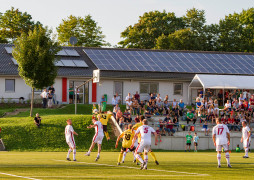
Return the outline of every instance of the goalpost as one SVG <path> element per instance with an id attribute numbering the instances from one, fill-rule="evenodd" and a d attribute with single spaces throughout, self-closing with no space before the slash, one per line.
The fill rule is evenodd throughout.
<path id="1" fill-rule="evenodd" d="M 93 83 L 99 83 L 100 79 L 100 71 L 98 68 L 97 70 L 93 70 L 93 77 L 82 84 L 78 86 L 75 87 L 75 114 L 77 114 L 77 93 L 78 89 L 86 84 L 91 81 L 93 81 Z"/>

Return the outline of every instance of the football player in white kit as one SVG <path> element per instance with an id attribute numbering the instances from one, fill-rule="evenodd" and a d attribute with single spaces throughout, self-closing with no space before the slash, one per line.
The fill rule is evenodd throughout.
<path id="1" fill-rule="evenodd" d="M 222 146 L 224 149 L 227 162 L 227 167 L 231 168 L 232 166 L 230 164 L 229 148 L 230 142 L 230 135 L 229 130 L 227 126 L 221 123 L 221 119 L 217 118 L 216 119 L 216 124 L 217 124 L 213 129 L 212 133 L 213 137 L 213 141 L 216 148 L 217 153 L 218 167 L 219 169 L 221 166 L 221 156 Z"/>
<path id="2" fill-rule="evenodd" d="M 103 126 L 101 122 L 96 120 L 97 119 L 93 118 L 92 121 L 94 125 L 91 125 L 86 128 L 95 128 L 95 134 L 93 138 L 92 143 L 90 147 L 88 152 L 84 155 L 89 156 L 90 156 L 90 154 L 93 149 L 96 143 L 98 146 L 98 153 L 96 158 L 95 161 L 99 161 L 98 160 L 100 157 L 101 147 L 102 141 L 104 137 L 103 128 Z"/>
<path id="3" fill-rule="evenodd" d="M 157 134 L 153 128 L 149 126 L 148 127 L 148 122 L 145 118 L 142 122 L 143 125 L 138 128 L 135 133 L 135 135 L 133 139 L 131 148 L 135 147 L 134 146 L 139 133 L 141 134 L 141 141 L 138 147 L 136 148 L 135 153 L 136 158 L 141 162 L 141 170 L 143 169 L 147 169 L 148 159 L 148 153 L 151 148 L 151 134 L 154 134 L 155 136 L 155 145 L 157 145 Z M 140 152 L 141 154 L 144 150 L 144 162 L 143 160 L 139 154 Z"/>
<path id="4" fill-rule="evenodd" d="M 244 121 L 242 123 L 243 128 L 242 129 L 242 134 L 241 143 L 243 143 L 243 146 L 245 150 L 245 156 L 244 154 L 243 158 L 249 158 L 248 154 L 251 138 L 251 133 L 250 129 L 247 125 L 247 123 L 248 122 Z"/>
<path id="5" fill-rule="evenodd" d="M 70 150 L 69 148 L 67 155 L 67 160 L 70 161 L 72 160 L 69 157 L 72 150 L 73 150 L 73 161 L 76 161 L 76 148 L 75 144 L 74 135 L 78 135 L 74 130 L 72 126 L 72 122 L 71 119 L 69 119 L 65 122 L 67 122 L 67 126 L 65 128 L 65 135 L 66 141 L 69 146 Z"/>

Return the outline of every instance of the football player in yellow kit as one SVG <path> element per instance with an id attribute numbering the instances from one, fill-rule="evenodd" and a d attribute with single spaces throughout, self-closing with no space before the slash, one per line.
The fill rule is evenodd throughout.
<path id="1" fill-rule="evenodd" d="M 99 119 L 103 126 L 103 130 L 105 135 L 107 139 L 107 141 L 110 140 L 109 134 L 107 130 L 107 124 L 112 115 L 112 112 L 108 111 L 107 113 L 107 111 L 98 115 L 98 119 Z"/>
<path id="2" fill-rule="evenodd" d="M 118 161 L 117 165 L 120 165 L 120 163 L 123 157 L 123 153 L 127 151 L 130 147 L 132 144 L 132 140 L 134 136 L 134 131 L 132 130 L 132 126 L 130 123 L 128 126 L 128 129 L 123 132 L 122 134 L 118 136 L 115 147 L 116 148 L 118 147 L 118 143 L 121 138 L 123 139 L 121 151 L 119 155 Z M 137 147 L 133 147 L 130 151 L 134 151 L 136 148 Z"/>

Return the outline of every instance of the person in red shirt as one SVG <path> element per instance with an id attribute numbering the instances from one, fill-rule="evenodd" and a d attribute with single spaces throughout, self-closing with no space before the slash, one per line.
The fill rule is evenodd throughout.
<path id="1" fill-rule="evenodd" d="M 254 95 L 252 95 L 249 101 L 250 107 L 253 108 L 254 108 Z"/>
<path id="2" fill-rule="evenodd" d="M 233 117 L 234 116 L 232 116 L 230 117 L 229 117 L 227 121 L 227 125 L 230 131 L 233 129 L 235 124 L 234 125 L 235 121 Z"/>
<path id="3" fill-rule="evenodd" d="M 247 109 L 248 111 L 248 101 L 246 100 L 244 100 L 243 104 L 245 112 Z"/>
<path id="4" fill-rule="evenodd" d="M 221 118 L 221 122 L 224 124 L 227 124 L 228 121 L 226 115 L 225 115 Z"/>
<path id="5" fill-rule="evenodd" d="M 134 96 L 137 101 L 138 99 L 138 103 L 140 103 L 140 96 L 137 90 L 136 93 Z"/>

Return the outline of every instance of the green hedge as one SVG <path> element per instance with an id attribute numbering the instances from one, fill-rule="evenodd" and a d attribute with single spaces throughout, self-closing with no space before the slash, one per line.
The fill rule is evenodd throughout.
<path id="1" fill-rule="evenodd" d="M 68 147 L 65 141 L 65 134 L 64 132 L 66 124 L 66 120 L 70 117 L 73 121 L 73 125 L 74 129 L 80 136 L 75 136 L 76 145 L 78 151 L 86 151 L 90 146 L 93 137 L 95 133 L 93 129 L 87 129 L 87 126 L 92 123 L 90 115 L 50 115 L 46 116 L 42 116 L 42 126 L 38 129 L 33 122 L 33 118 L 27 117 L 20 117 L 0 118 L 0 126 L 2 129 L 1 137 L 3 140 L 8 151 L 12 150 L 17 151 L 67 151 Z M 114 146 L 116 138 L 113 134 L 110 126 L 108 127 L 112 139 L 108 143 L 104 137 L 102 149 L 108 151 L 115 151 Z"/>

